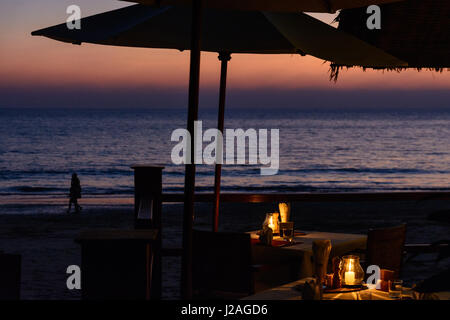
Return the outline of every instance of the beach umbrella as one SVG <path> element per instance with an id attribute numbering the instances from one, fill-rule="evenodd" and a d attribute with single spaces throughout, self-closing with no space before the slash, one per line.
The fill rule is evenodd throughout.
<path id="1" fill-rule="evenodd" d="M 388 66 L 404 66 L 404 62 L 366 43 L 337 30 L 313 18 L 301 13 L 249 12 L 238 12 L 223 10 L 206 9 L 204 15 L 200 15 L 200 1 L 193 1 L 193 8 L 180 6 L 170 7 L 132 6 L 82 19 L 82 30 L 70 30 L 63 24 L 33 32 L 33 35 L 43 35 L 54 39 L 78 44 L 84 42 L 111 45 L 140 47 L 186 49 L 191 50 L 189 91 L 188 130 L 193 136 L 193 125 L 198 116 L 198 102 L 200 50 L 220 52 L 221 65 L 221 89 L 219 109 L 219 129 L 223 129 L 227 64 L 231 53 L 291 53 L 310 54 L 326 60 L 353 65 L 371 65 L 375 67 Z M 185 204 L 183 224 L 183 245 L 185 249 L 183 255 L 184 269 L 189 270 L 190 260 L 191 235 L 193 216 L 195 176 L 195 164 L 187 164 L 185 179 Z M 216 167 L 215 190 L 216 197 L 215 208 L 215 227 L 217 219 L 220 184 L 220 164 Z M 189 33 L 186 28 L 190 24 L 192 29 Z M 201 28 L 202 23 L 207 27 Z"/>

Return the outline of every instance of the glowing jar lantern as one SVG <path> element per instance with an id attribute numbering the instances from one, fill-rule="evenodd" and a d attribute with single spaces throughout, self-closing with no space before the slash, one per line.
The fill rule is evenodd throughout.
<path id="1" fill-rule="evenodd" d="M 364 278 L 364 272 L 360 264 L 358 256 L 349 255 L 342 258 L 342 265 L 340 274 L 342 283 L 345 286 L 360 286 Z"/>
<path id="2" fill-rule="evenodd" d="M 267 222 L 269 228 L 271 228 L 274 234 L 279 234 L 279 213 L 269 213 L 266 218 Z"/>
<path id="3" fill-rule="evenodd" d="M 273 231 L 275 228 L 275 227 L 273 219 L 273 215 L 270 215 L 269 217 L 269 221 L 268 225 L 270 229 L 271 228 Z"/>
<path id="4" fill-rule="evenodd" d="M 272 216 L 273 224 L 274 228 L 272 229 L 274 234 L 279 234 L 280 232 L 280 227 L 279 218 L 280 214 L 277 212 L 273 213 L 272 212 Z"/>

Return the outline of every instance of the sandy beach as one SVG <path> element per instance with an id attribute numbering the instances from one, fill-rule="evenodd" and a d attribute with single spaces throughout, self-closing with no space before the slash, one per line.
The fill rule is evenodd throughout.
<path id="1" fill-rule="evenodd" d="M 84 211 L 80 214 L 65 214 L 65 208 L 62 204 L 50 205 L 23 205 L 11 204 L 0 205 L 0 251 L 22 254 L 22 299 L 80 299 L 80 291 L 71 291 L 66 288 L 66 269 L 69 264 L 80 264 L 80 247 L 73 240 L 80 231 L 87 229 L 110 228 L 127 229 L 133 227 L 133 209 L 131 205 L 94 205 L 95 201 L 84 200 Z M 292 213 L 296 229 L 365 234 L 369 228 L 395 225 L 401 223 L 408 223 L 407 243 L 427 243 L 448 238 L 450 226 L 426 219 L 428 215 L 439 210 L 450 209 L 450 203 L 441 201 L 426 201 L 422 202 L 400 201 L 401 202 L 321 203 L 292 203 Z M 275 204 L 222 204 L 219 230 L 243 232 L 260 228 L 266 212 L 275 211 Z M 402 277 L 408 284 L 414 283 L 450 266 L 449 258 L 435 265 L 433 255 L 425 255 L 405 265 Z M 182 204 L 171 204 L 163 206 L 163 241 L 165 247 L 181 247 L 181 222 Z M 180 257 L 165 257 L 163 261 L 163 298 L 168 299 L 175 299 L 179 297 L 179 281 Z M 201 229 L 209 229 L 211 221 L 211 206 L 207 204 L 197 204 L 195 227 Z"/>

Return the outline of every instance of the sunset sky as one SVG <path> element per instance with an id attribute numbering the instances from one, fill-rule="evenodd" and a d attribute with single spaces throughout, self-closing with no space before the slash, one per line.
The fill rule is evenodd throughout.
<path id="1" fill-rule="evenodd" d="M 172 50 L 161 50 L 113 47 L 84 44 L 80 46 L 62 43 L 41 37 L 31 37 L 31 31 L 63 22 L 67 19 L 66 9 L 71 3 L 81 6 L 83 17 L 128 5 L 124 2 L 109 0 L 2 0 L 0 6 L 0 107 L 182 107 L 186 105 L 189 64 L 189 53 Z M 392 72 L 351 70 L 342 72 L 337 84 L 329 81 L 328 64 L 316 58 L 293 55 L 233 55 L 229 68 L 228 85 L 229 89 L 228 102 L 229 107 L 294 107 L 310 109 L 323 108 L 375 108 L 379 109 L 400 108 L 443 108 L 450 109 L 450 72 L 408 71 L 400 73 Z M 216 107 L 219 75 L 219 65 L 217 54 L 202 53 L 201 107 Z M 331 21 L 333 17 L 328 15 L 320 15 L 324 21 Z"/>

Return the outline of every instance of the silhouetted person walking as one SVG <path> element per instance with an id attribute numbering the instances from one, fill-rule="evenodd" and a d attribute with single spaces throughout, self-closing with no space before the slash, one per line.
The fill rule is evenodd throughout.
<path id="1" fill-rule="evenodd" d="M 75 212 L 78 213 L 82 210 L 81 206 L 78 205 L 78 199 L 81 198 L 81 188 L 80 181 L 76 173 L 73 173 L 72 176 L 71 182 L 70 193 L 69 198 L 70 196 L 68 211 L 67 209 L 67 213 L 70 213 L 71 208 L 72 204 L 73 203 L 75 207 Z"/>

